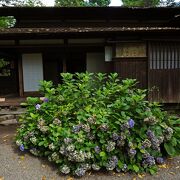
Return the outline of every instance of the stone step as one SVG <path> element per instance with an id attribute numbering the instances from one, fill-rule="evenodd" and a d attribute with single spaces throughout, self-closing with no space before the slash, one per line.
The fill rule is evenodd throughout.
<path id="1" fill-rule="evenodd" d="M 17 120 L 16 119 L 11 119 L 7 120 L 0 122 L 0 125 L 5 126 L 11 125 L 15 125 L 18 124 Z"/>
<path id="2" fill-rule="evenodd" d="M 18 109 L 17 111 L 13 111 L 5 109 L 1 109 L 3 110 L 0 110 L 0 116 L 3 115 L 19 115 L 25 113 L 26 109 Z"/>
<path id="3" fill-rule="evenodd" d="M 16 118 L 15 117 L 15 115 L 11 115 L 13 114 L 9 115 L 1 115 L 0 118 L 0 122 L 8 120 Z"/>

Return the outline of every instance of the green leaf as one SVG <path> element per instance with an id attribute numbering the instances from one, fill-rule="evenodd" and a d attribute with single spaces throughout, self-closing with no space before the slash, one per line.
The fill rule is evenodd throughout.
<path id="1" fill-rule="evenodd" d="M 128 166 L 128 170 L 133 170 L 133 167 L 130 163 Z"/>
<path id="2" fill-rule="evenodd" d="M 57 130 L 58 133 L 61 133 L 62 132 L 62 128 L 60 127 L 58 127 Z"/>
<path id="3" fill-rule="evenodd" d="M 180 127 L 174 127 L 174 130 L 180 134 Z"/>
<path id="4" fill-rule="evenodd" d="M 123 116 L 125 118 L 126 117 L 126 113 L 123 111 L 121 111 L 122 118 Z"/>
<path id="5" fill-rule="evenodd" d="M 171 142 L 173 146 L 176 146 L 177 145 L 177 141 L 175 137 L 172 137 Z"/>
<path id="6" fill-rule="evenodd" d="M 140 152 L 144 154 L 146 151 L 147 150 L 141 149 L 140 148 Z"/>
<path id="7" fill-rule="evenodd" d="M 107 156 L 105 152 L 103 151 L 101 153 L 100 151 L 100 156 L 104 162 L 105 161 L 106 161 L 108 157 Z"/>
<path id="8" fill-rule="evenodd" d="M 157 172 L 153 169 L 149 169 L 150 174 L 153 175 Z"/>
<path id="9" fill-rule="evenodd" d="M 175 116 L 171 116 L 170 118 L 169 116 L 169 120 L 170 124 L 175 125 L 179 125 L 180 123 L 180 118 L 179 118 Z"/>
<path id="10" fill-rule="evenodd" d="M 55 163 L 59 164 L 63 162 L 63 161 L 64 160 L 60 159 L 55 161 L 57 162 Z"/>
<path id="11" fill-rule="evenodd" d="M 106 142 L 104 139 L 100 139 L 100 143 L 103 144 Z"/>
<path id="12" fill-rule="evenodd" d="M 103 151 L 100 152 L 100 157 L 105 157 L 106 155 L 107 154 Z"/>
<path id="13" fill-rule="evenodd" d="M 44 145 L 44 141 L 42 141 L 37 144 L 40 146 Z"/>
<path id="14" fill-rule="evenodd" d="M 119 168 L 123 168 L 124 164 L 119 160 L 118 162 L 118 166 Z"/>
<path id="15" fill-rule="evenodd" d="M 133 168 L 136 173 L 139 172 L 139 167 L 137 165 L 133 165 Z"/>
<path id="16" fill-rule="evenodd" d="M 19 104 L 22 106 L 28 106 L 28 104 L 24 102 Z"/>
<path id="17" fill-rule="evenodd" d="M 52 152 L 48 151 L 45 151 L 44 155 L 46 156 L 50 154 Z"/>
<path id="18" fill-rule="evenodd" d="M 121 122 L 119 121 L 115 121 L 114 124 L 122 125 L 121 124 Z"/>
<path id="19" fill-rule="evenodd" d="M 30 115 L 32 119 L 36 119 L 37 115 L 33 113 L 30 113 Z"/>
<path id="20" fill-rule="evenodd" d="M 165 149 L 170 156 L 174 156 L 176 154 L 176 150 L 175 149 L 171 143 L 165 143 L 164 146 Z"/>

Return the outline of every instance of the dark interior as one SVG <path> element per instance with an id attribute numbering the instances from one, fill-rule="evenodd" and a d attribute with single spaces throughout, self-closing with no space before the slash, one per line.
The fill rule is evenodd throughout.
<path id="1" fill-rule="evenodd" d="M 7 51 L 0 50 L 0 94 L 3 95 L 13 96 L 18 94 L 18 71 L 17 56 L 14 54 L 6 52 Z"/>

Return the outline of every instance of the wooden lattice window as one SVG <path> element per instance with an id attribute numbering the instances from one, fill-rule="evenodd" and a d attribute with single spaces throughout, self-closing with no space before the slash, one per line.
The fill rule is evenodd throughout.
<path id="1" fill-rule="evenodd" d="M 150 69 L 180 69 L 180 42 L 153 42 L 149 43 L 149 55 Z"/>

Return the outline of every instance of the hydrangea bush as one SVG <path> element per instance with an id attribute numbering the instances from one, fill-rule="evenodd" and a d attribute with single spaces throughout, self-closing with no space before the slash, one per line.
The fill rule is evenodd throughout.
<path id="1" fill-rule="evenodd" d="M 36 156 L 45 156 L 50 161 L 55 162 L 61 173 L 68 174 L 70 173 L 80 177 L 90 170 L 98 171 L 102 169 L 109 171 L 113 170 L 119 172 L 133 171 L 138 173 L 145 172 L 149 172 L 153 175 L 157 170 L 157 164 L 162 164 L 166 155 L 174 156 L 179 155 L 180 149 L 180 126 L 179 128 L 180 121 L 177 117 L 169 116 L 163 111 L 158 103 L 153 103 L 146 101 L 147 90 L 136 89 L 136 80 L 127 79 L 122 81 L 118 80 L 118 75 L 115 73 L 108 75 L 104 74 L 76 73 L 75 75 L 68 73 L 61 74 L 63 82 L 56 87 L 53 86 L 52 82 L 46 81 L 41 82 L 41 86 L 40 90 L 46 97 L 42 99 L 29 97 L 27 100 L 27 112 L 20 118 L 21 126 L 17 131 L 16 142 L 21 151 L 29 151 Z"/>

